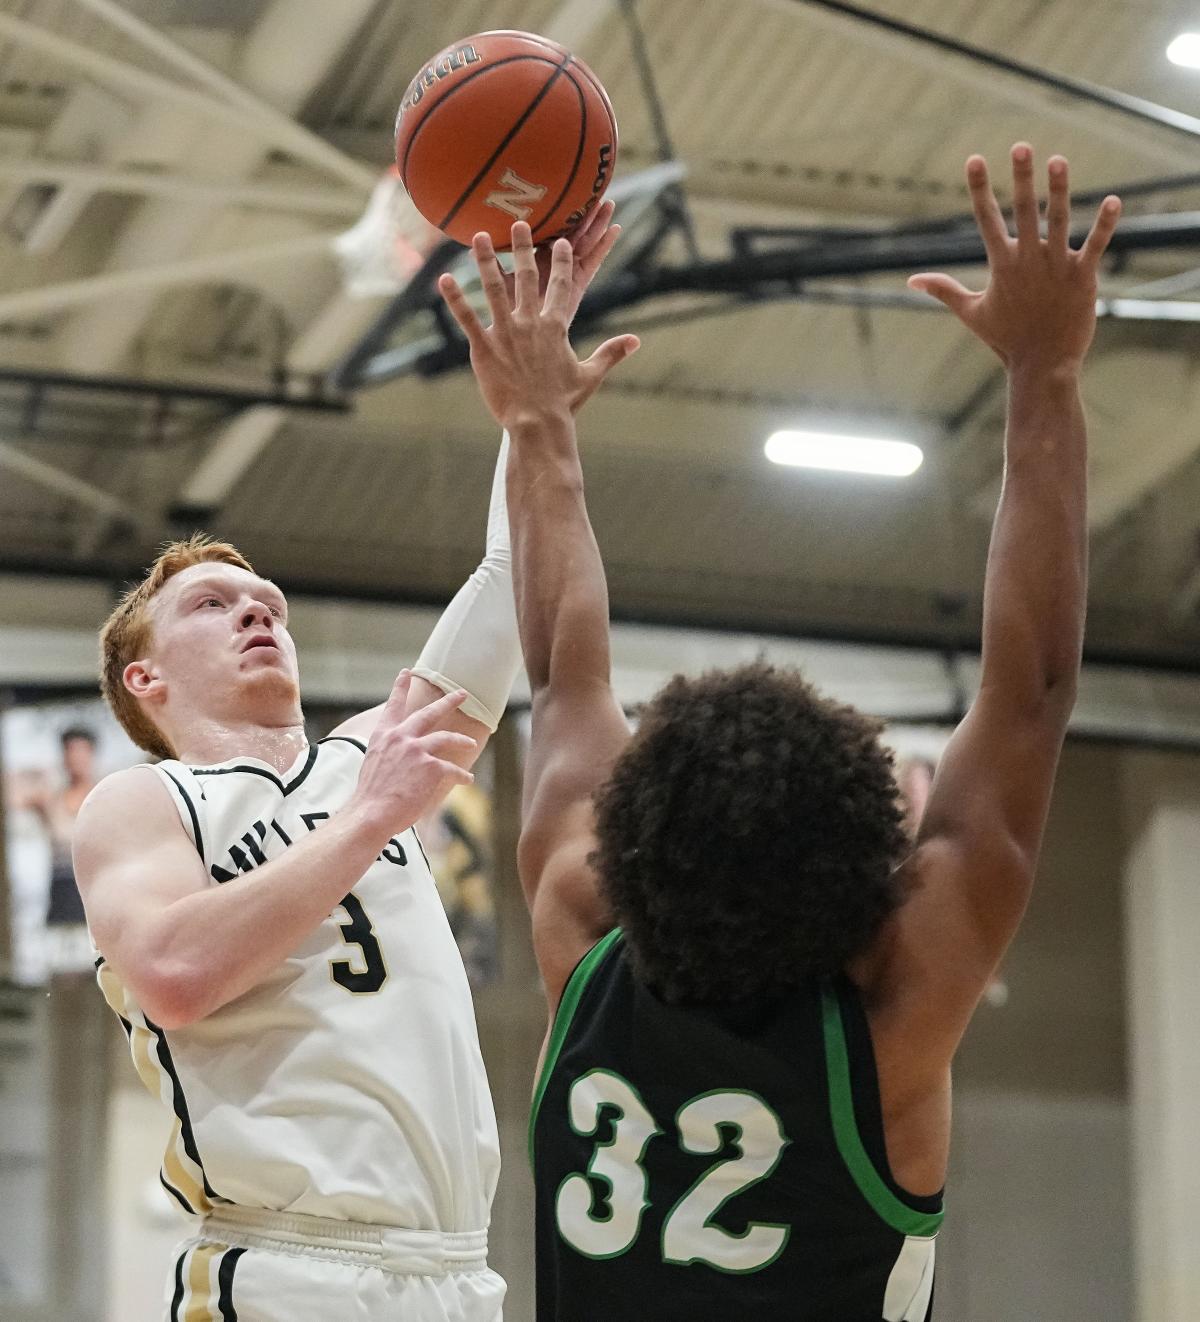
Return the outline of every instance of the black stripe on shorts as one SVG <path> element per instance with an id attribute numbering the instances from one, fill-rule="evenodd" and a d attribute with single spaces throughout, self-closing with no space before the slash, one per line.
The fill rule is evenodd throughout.
<path id="1" fill-rule="evenodd" d="M 219 1297 L 218 1302 L 222 1322 L 237 1322 L 237 1314 L 233 1303 L 232 1294 L 233 1281 L 238 1261 L 246 1250 L 239 1247 L 231 1249 L 222 1257 L 218 1272 Z"/>
<path id="2" fill-rule="evenodd" d="M 180 1308 L 184 1293 L 183 1266 L 187 1253 L 186 1249 L 179 1257 L 176 1264 L 175 1279 L 175 1289 L 171 1305 L 170 1316 L 171 1322 L 180 1322 Z"/>

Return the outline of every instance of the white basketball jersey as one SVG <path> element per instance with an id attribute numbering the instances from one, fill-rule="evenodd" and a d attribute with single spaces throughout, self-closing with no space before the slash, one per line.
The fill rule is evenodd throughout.
<path id="1" fill-rule="evenodd" d="M 486 1228 L 499 1168 L 498 1138 L 467 978 L 420 843 L 411 829 L 393 839 L 332 915 L 262 983 L 195 1024 L 166 1032 L 147 1019 L 113 970 L 100 958 L 97 973 L 104 995 L 125 1026 L 139 1075 L 177 1116 L 162 1170 L 163 1183 L 185 1209 L 201 1214 L 220 1203 L 426 1230 L 475 1231 Z M 211 885 L 254 885 L 253 869 L 277 857 L 343 806 L 355 786 L 365 750 L 355 739 L 331 738 L 309 747 L 286 773 L 250 757 L 204 767 L 166 761 L 155 766 L 203 860 Z"/>

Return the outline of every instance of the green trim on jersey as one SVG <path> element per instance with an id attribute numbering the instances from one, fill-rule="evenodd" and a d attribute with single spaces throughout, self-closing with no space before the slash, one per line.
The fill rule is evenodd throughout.
<path id="1" fill-rule="evenodd" d="M 830 1110 L 837 1146 L 844 1162 L 863 1196 L 885 1223 L 905 1235 L 928 1237 L 936 1234 L 944 1219 L 944 1212 L 928 1213 L 911 1208 L 896 1196 L 879 1175 L 862 1142 L 854 1111 L 848 1054 L 840 1007 L 836 994 L 826 985 L 821 991 Z"/>
<path id="2" fill-rule="evenodd" d="M 621 928 L 614 928 L 584 955 L 570 976 L 556 1012 L 545 1057 L 535 1086 L 528 1128 L 528 1149 L 531 1168 L 534 1164 L 534 1130 L 539 1109 L 553 1070 L 564 1043 L 580 999 L 592 973 L 610 949 L 622 936 Z"/>

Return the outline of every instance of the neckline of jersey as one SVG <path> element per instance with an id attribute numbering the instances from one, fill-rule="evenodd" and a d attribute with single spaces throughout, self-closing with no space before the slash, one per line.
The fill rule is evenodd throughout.
<path id="1" fill-rule="evenodd" d="M 317 741 L 304 747 L 291 764 L 282 773 L 265 760 L 249 756 L 239 756 L 219 763 L 209 764 L 183 764 L 193 775 L 214 775 L 242 771 L 264 776 L 274 782 L 285 794 L 289 793 L 307 777 L 315 761 L 320 743 L 325 741 Z"/>

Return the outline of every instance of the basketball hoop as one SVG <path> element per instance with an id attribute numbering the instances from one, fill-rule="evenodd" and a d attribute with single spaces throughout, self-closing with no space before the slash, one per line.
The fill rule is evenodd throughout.
<path id="1" fill-rule="evenodd" d="M 333 246 L 342 267 L 344 289 L 353 298 L 375 298 L 392 296 L 407 286 L 442 236 L 416 211 L 401 183 L 395 166 L 384 172 L 373 191 L 363 215 L 356 224 L 333 240 Z"/>

